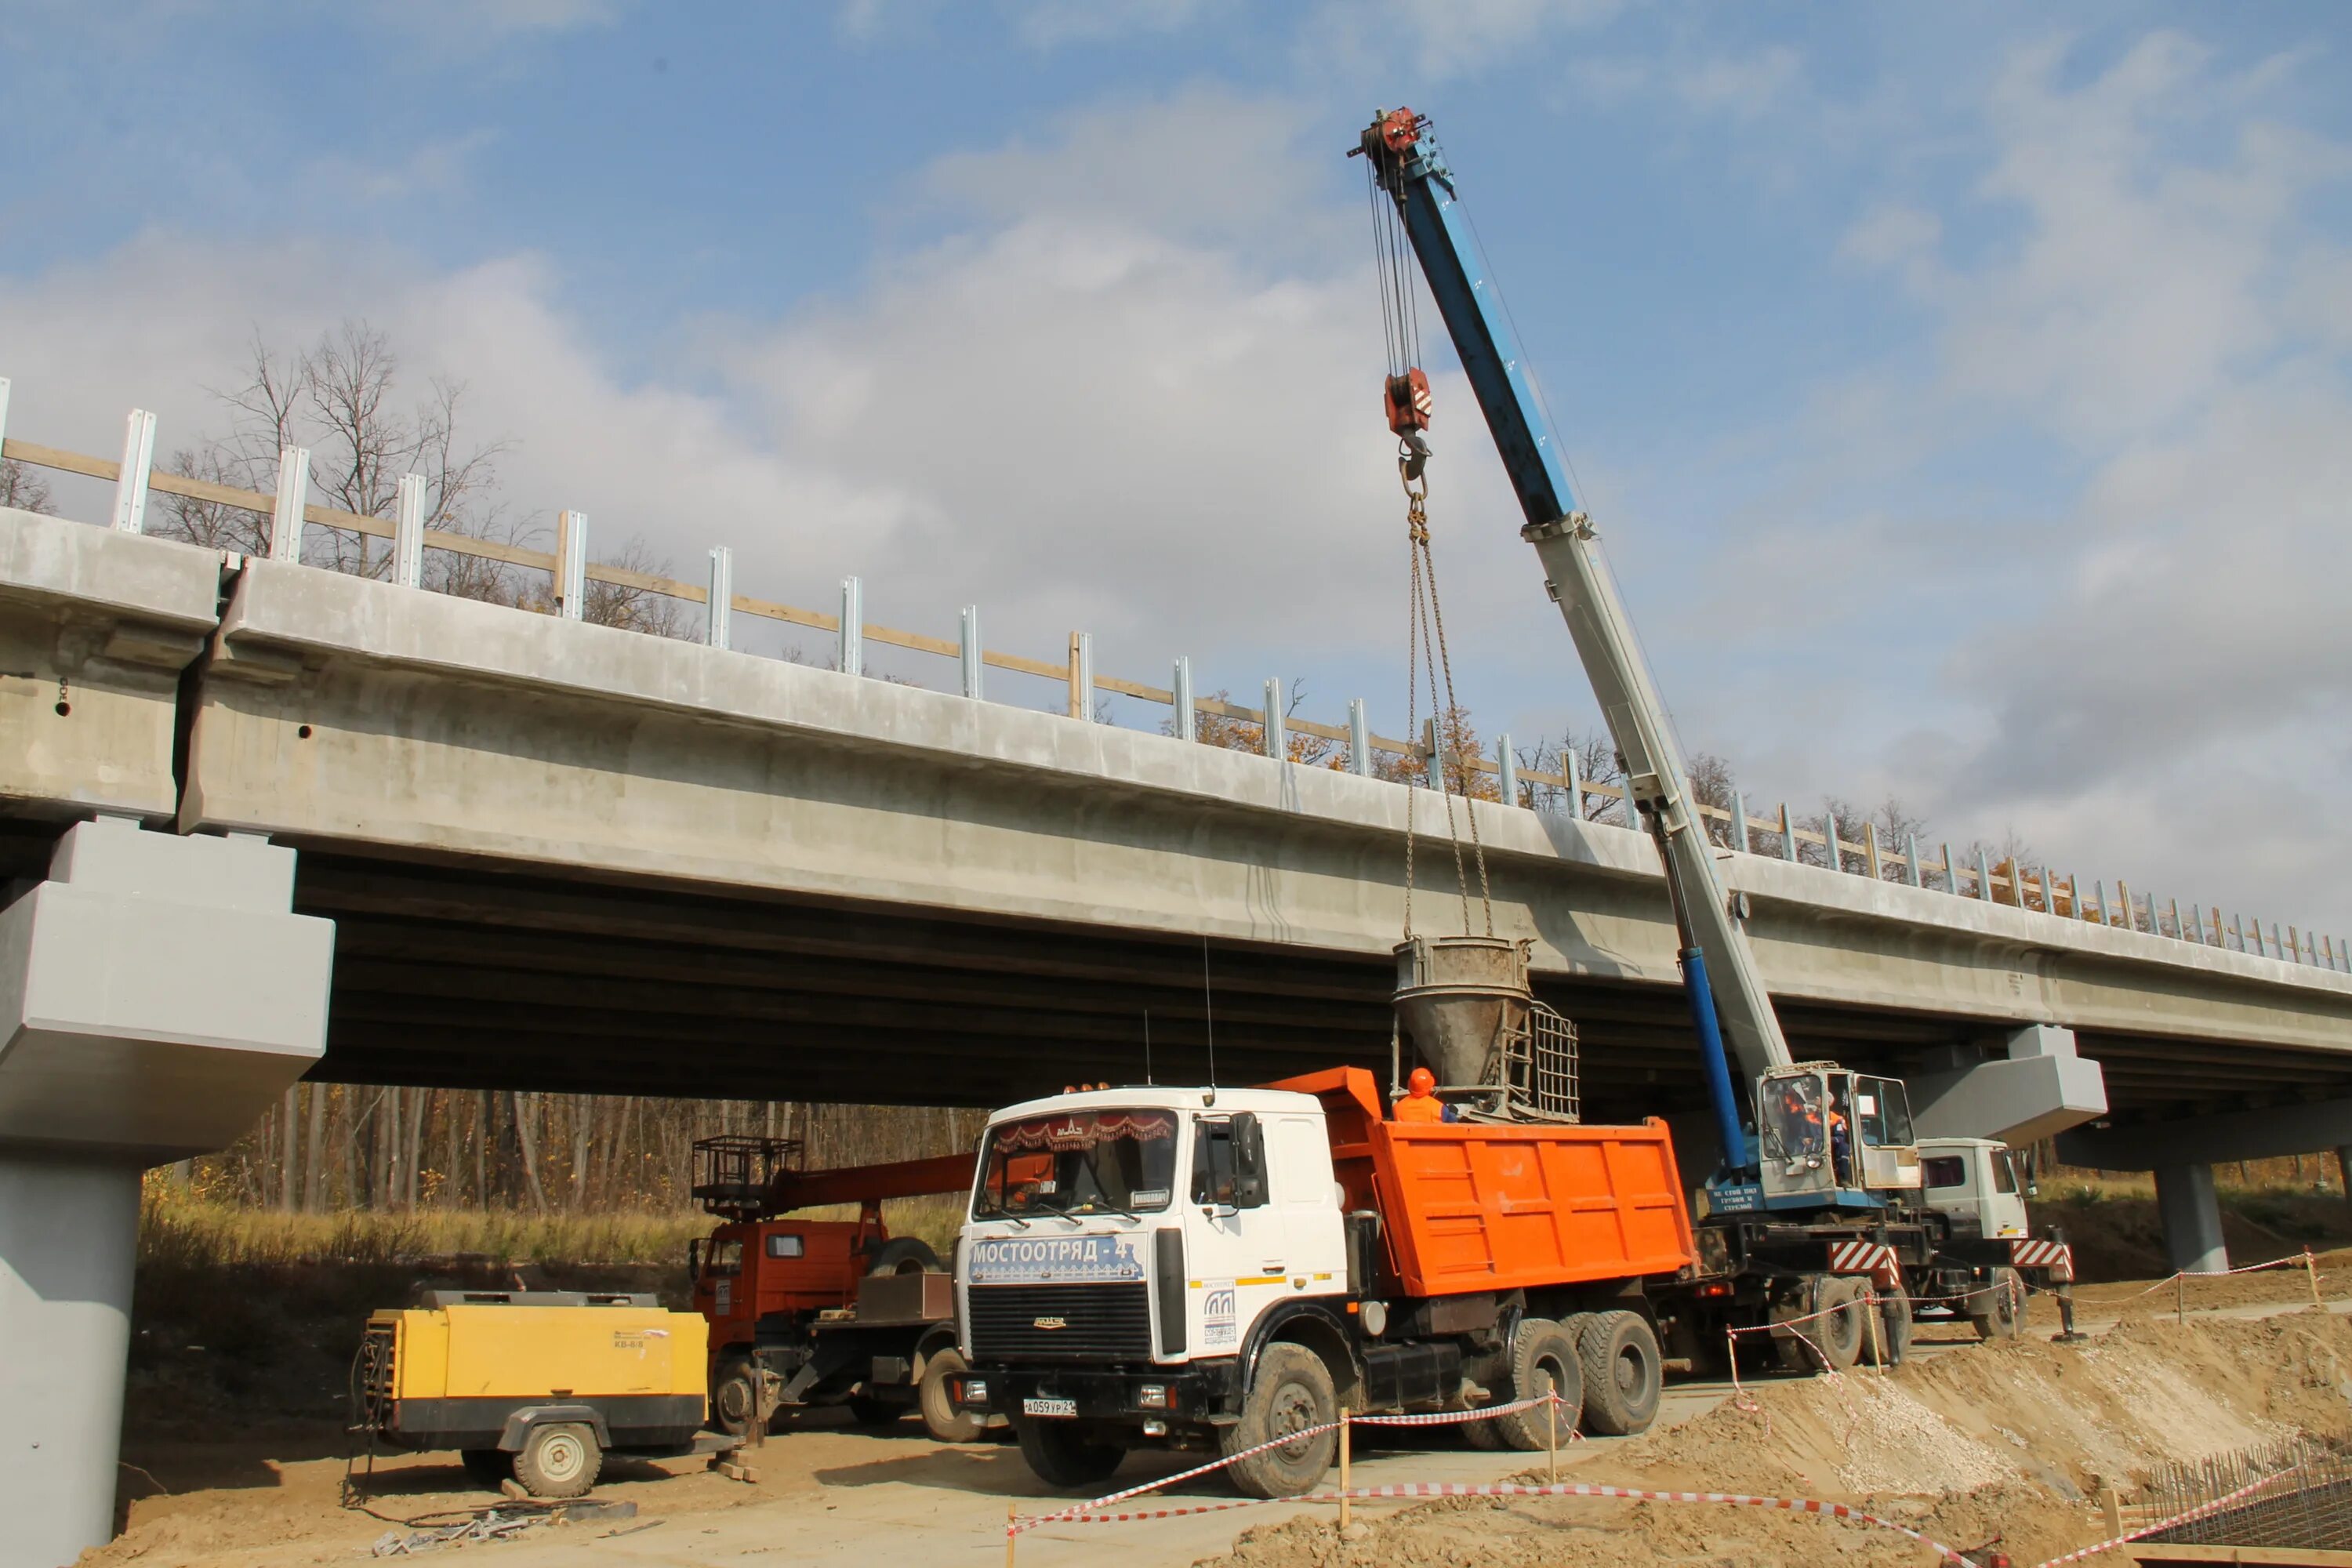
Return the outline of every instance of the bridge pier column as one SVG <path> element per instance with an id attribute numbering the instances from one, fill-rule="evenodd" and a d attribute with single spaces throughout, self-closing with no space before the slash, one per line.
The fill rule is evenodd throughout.
<path id="1" fill-rule="evenodd" d="M 2211 1166 L 2204 1163 L 2158 1164 L 2154 1172 L 2158 1207 L 2168 1258 L 2174 1269 L 2189 1272 L 2215 1272 L 2229 1268 Z"/>
<path id="2" fill-rule="evenodd" d="M 255 837 L 184 837 L 107 817 L 68 827 L 53 855 L 48 877 L 0 910 L 0 1568 L 59 1568 L 111 1536 L 142 1170 L 226 1146 L 321 1056 L 333 935 L 332 922 L 291 913 L 294 852 Z"/>
<path id="3" fill-rule="evenodd" d="M 111 1539 L 141 1184 L 137 1164 L 0 1153 L 0 1514 L 12 1521 L 0 1546 L 0 1561 L 32 1568 L 51 1568 Z"/>

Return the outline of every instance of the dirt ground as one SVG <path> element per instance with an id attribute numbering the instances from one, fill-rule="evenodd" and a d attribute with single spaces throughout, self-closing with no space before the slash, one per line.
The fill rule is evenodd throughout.
<path id="1" fill-rule="evenodd" d="M 2305 1304 L 2312 1282 L 2300 1267 L 2186 1284 L 2192 1332 L 2172 1347 L 2175 1290 L 2130 1281 L 2078 1288 L 2082 1324 L 2118 1331 L 2076 1350 L 2040 1342 L 2058 1326 L 2054 1302 L 2032 1301 L 2028 1342 L 1930 1357 L 1883 1382 L 1874 1375 L 1759 1384 L 1760 1413 L 1721 1408 L 1683 1427 L 1579 1459 L 1592 1479 L 1675 1478 L 1641 1483 L 1881 1498 L 1900 1516 L 1930 1518 L 1955 1545 L 1972 1545 L 1999 1530 L 2036 1542 L 2082 1531 L 2094 1473 L 2120 1480 L 2182 1447 L 2236 1447 L 2294 1426 L 2329 1434 L 2343 1426 L 2344 1400 L 2304 1377 L 2318 1345 L 2352 1366 L 2352 1329 L 2296 1316 L 2273 1325 L 2212 1323 L 2211 1314 Z M 118 1507 L 124 1534 L 89 1561 L 207 1568 L 349 1561 L 393 1525 L 341 1507 L 343 1382 L 365 1306 L 402 1297 L 410 1279 L 265 1270 L 247 1278 L 142 1276 Z M 636 1502 L 655 1541 L 772 1508 L 825 1516 L 843 1488 L 903 1480 L 915 1508 L 940 1484 L 961 1496 L 1000 1498 L 1029 1478 L 1003 1445 L 943 1450 L 908 1422 L 886 1433 L 853 1430 L 828 1411 L 775 1439 L 756 1461 L 757 1483 L 728 1481 L 690 1460 L 609 1463 L 596 1496 Z M 1393 1524 L 1399 1563 L 1457 1560 L 1437 1544 L 1465 1529 L 1491 1535 L 1500 1562 L 1582 1563 L 1645 1542 L 1646 1562 L 1769 1561 L 1767 1547 L 1803 1562 L 1834 1538 L 1837 1562 L 1927 1561 L 1898 1537 L 1858 1539 L 1851 1527 L 1755 1514 L 1734 1519 L 1662 1507 L 1549 1503 L 1420 1510 Z M 446 1454 L 379 1458 L 370 1507 L 394 1521 L 478 1507 L 489 1500 Z M 655 1270 L 609 1268 L 528 1282 L 656 1289 Z M 2339 1307 L 2352 1293 L 2352 1250 L 2319 1255 L 2319 1287 Z M 1967 1341 L 1966 1326 L 1922 1323 L 1926 1342 Z M 567 1526 L 566 1539 L 626 1526 Z M 1236 1553 L 1298 1549 L 1243 1543 Z"/>
<path id="2" fill-rule="evenodd" d="M 2162 1313 L 2086 1301 L 2087 1343 L 2054 1346 L 2039 1331 L 2003 1344 L 1974 1345 L 1965 1329 L 1923 1327 L 1924 1354 L 1894 1373 L 1762 1380 L 1668 1431 L 1570 1450 L 1570 1479 L 1658 1489 L 1738 1490 L 1858 1503 L 1967 1552 L 1996 1539 L 2022 1564 L 2089 1542 L 2103 1533 L 2092 1500 L 2105 1483 L 2128 1490 L 2152 1463 L 2228 1451 L 2295 1432 L 2352 1437 L 2352 1324 L 2340 1311 L 2235 1318 L 2309 1289 L 2300 1273 L 2216 1282 L 2233 1300 L 2202 1304 L 2184 1328 Z M 1025 1511 L 1050 1506 L 1004 1444 L 943 1449 L 910 1422 L 885 1434 L 856 1430 L 828 1411 L 774 1438 L 754 1458 L 756 1482 L 732 1482 L 689 1460 L 610 1463 L 594 1496 L 637 1504 L 638 1518 L 533 1531 L 564 1563 L 584 1549 L 658 1543 L 627 1561 L 703 1562 L 790 1549 L 814 1521 L 884 1553 L 918 1526 L 971 1516 L 961 1532 L 984 1544 L 996 1498 L 1017 1494 Z M 362 1559 L 393 1524 L 486 1503 L 449 1455 L 403 1456 L 377 1461 L 366 1514 L 340 1507 L 342 1433 L 334 1423 L 312 1423 L 220 1439 L 146 1435 L 125 1444 L 125 1534 L 84 1562 L 204 1568 L 282 1568 Z M 1928 1563 L 1933 1554 L 1899 1536 L 1854 1524 L 1716 1505 L 1549 1500 L 1446 1500 L 1378 1517 L 1368 1507 L 1348 1541 L 1339 1538 L 1328 1511 L 1243 1532 L 1217 1568 L 1432 1568 L 1475 1560 L 1499 1568 L 1629 1564 Z M 1444 1436 L 1432 1451 L 1386 1455 L 1370 1479 L 1504 1478 L 1507 1458 L 1462 1453 Z M 1186 1561 L 1230 1533 L 1205 1538 L 1183 1559 L 1155 1554 L 1152 1526 L 1123 1526 L 1088 1540 L 1133 1562 Z"/>
<path id="3" fill-rule="evenodd" d="M 2300 1432 L 2334 1439 L 2352 1435 L 2352 1326 L 2342 1315 L 2305 1310 L 2252 1321 L 2203 1317 L 2184 1326 L 2136 1316 L 2076 1346 L 2031 1337 L 1920 1359 L 1884 1377 L 1869 1372 L 1768 1383 L 1680 1427 L 1642 1438 L 1577 1469 L 1574 1479 L 1658 1490 L 1735 1491 L 1852 1503 L 1972 1555 L 1994 1545 L 2026 1565 L 2095 1542 L 2105 1535 L 2093 1500 L 2104 1484 L 2126 1490 L 2156 1461 L 2201 1458 Z M 1370 1522 L 1345 1540 L 1324 1521 L 1301 1520 L 1244 1532 L 1219 1568 L 1432 1568 L 1474 1561 L 1492 1568 L 1741 1564 L 1774 1568 L 1826 1563 L 1926 1564 L 1935 1554 L 1895 1533 L 1853 1522 L 1720 1504 L 1577 1500 L 1444 1500 Z"/>

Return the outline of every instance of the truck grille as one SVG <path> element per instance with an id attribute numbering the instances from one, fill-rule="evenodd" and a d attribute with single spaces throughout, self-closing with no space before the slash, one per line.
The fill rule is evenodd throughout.
<path id="1" fill-rule="evenodd" d="M 1148 1286 L 1139 1281 L 1087 1284 L 972 1286 L 969 1289 L 970 1338 L 976 1357 L 1013 1359 L 1117 1358 L 1147 1361 L 1151 1357 Z"/>

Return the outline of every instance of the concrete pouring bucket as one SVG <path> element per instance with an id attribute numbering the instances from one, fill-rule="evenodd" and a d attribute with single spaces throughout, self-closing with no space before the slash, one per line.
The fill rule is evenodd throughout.
<path id="1" fill-rule="evenodd" d="M 1392 1003 L 1400 1024 L 1444 1089 L 1500 1086 L 1502 1041 L 1526 1033 L 1533 999 L 1527 971 L 1529 943 L 1505 938 L 1463 936 L 1413 937 L 1396 946 L 1397 983 Z"/>

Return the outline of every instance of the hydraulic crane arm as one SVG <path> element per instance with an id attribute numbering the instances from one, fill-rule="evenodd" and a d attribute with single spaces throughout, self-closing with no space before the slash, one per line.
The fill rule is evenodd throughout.
<path id="1" fill-rule="evenodd" d="M 1727 900 L 1670 727 L 1585 515 L 1577 509 L 1563 462 L 1538 406 L 1528 368 L 1456 200 L 1452 174 L 1422 118 L 1403 109 L 1376 118 L 1358 147 L 1394 204 L 1495 441 L 1527 521 L 1521 534 L 1535 547 L 1627 773 L 1628 796 L 1649 824 L 1659 847 L 1684 948 L 1685 977 L 1703 1038 L 1717 1018 L 1748 1079 L 1792 1060 L 1744 934 Z M 1709 1076 L 1728 1160 L 1739 1159 L 1738 1121 L 1719 1045 L 1706 1039 Z"/>

